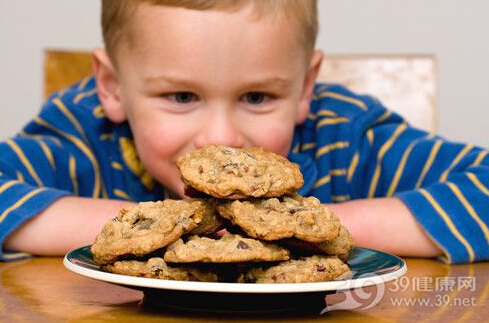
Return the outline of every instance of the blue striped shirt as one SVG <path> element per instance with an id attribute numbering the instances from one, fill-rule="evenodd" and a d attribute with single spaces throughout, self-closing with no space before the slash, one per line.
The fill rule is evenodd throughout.
<path id="1" fill-rule="evenodd" d="M 369 96 L 356 95 L 340 85 L 317 84 L 307 120 L 295 129 L 289 159 L 300 166 L 305 182 L 299 193 L 308 196 L 315 196 L 325 203 L 349 201 L 353 199 L 396 196 L 403 201 L 426 232 L 444 252 L 444 260 L 450 263 L 470 262 L 489 259 L 489 161 L 486 150 L 466 144 L 450 142 L 427 132 L 413 128 L 397 114 L 385 109 L 379 101 Z M 0 144 L 0 242 L 5 241 L 6 237 L 26 221 L 33 217 L 59 198 L 67 195 L 140 201 L 164 199 L 165 191 L 145 170 L 137 156 L 128 123 L 114 124 L 106 118 L 99 102 L 93 78 L 88 78 L 50 97 L 36 118 L 26 125 L 20 133 Z M 18 259 L 29 255 L 21 253 L 1 251 L 0 260 Z"/>

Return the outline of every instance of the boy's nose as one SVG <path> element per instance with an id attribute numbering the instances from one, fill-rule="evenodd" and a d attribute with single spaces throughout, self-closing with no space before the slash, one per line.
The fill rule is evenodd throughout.
<path id="1" fill-rule="evenodd" d="M 201 130 L 197 135 L 195 139 L 195 144 L 197 148 L 200 148 L 207 145 L 220 145 L 241 148 L 239 147 L 244 147 L 245 139 L 240 127 L 239 120 L 235 120 L 235 116 L 230 113 L 219 111 L 202 120 L 202 125 Z"/>

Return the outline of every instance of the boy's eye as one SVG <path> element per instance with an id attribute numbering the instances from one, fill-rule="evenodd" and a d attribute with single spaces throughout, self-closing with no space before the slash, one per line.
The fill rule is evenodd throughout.
<path id="1" fill-rule="evenodd" d="M 179 92 L 175 93 L 169 94 L 167 96 L 170 100 L 180 104 L 183 104 L 192 102 L 196 97 L 193 93 L 189 92 Z"/>
<path id="2" fill-rule="evenodd" d="M 266 96 L 264 93 L 258 92 L 249 92 L 244 95 L 244 98 L 245 102 L 253 105 L 257 105 L 263 103 L 264 99 L 265 101 Z"/>

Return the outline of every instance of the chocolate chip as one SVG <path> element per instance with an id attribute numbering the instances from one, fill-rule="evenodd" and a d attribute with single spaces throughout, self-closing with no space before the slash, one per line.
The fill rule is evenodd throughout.
<path id="1" fill-rule="evenodd" d="M 155 266 L 152 266 L 151 269 L 153 275 L 157 277 L 161 276 L 163 274 L 163 270 L 162 269 Z"/>
<path id="2" fill-rule="evenodd" d="M 280 280 L 284 281 L 282 280 L 285 280 L 285 273 L 281 272 L 283 273 L 276 274 L 272 276 L 272 279 L 275 281 Z"/>
<path id="3" fill-rule="evenodd" d="M 323 272 L 327 269 L 321 264 L 317 264 L 319 265 L 316 265 L 316 270 L 319 272 Z"/>
<path id="4" fill-rule="evenodd" d="M 293 214 L 299 212 L 304 211 L 311 210 L 311 208 L 302 206 L 296 206 L 298 207 L 293 207 L 289 209 L 289 213 Z"/>
<path id="5" fill-rule="evenodd" d="M 249 249 L 251 248 L 248 244 L 243 241 L 240 240 L 237 245 L 237 249 Z"/>
<path id="6" fill-rule="evenodd" d="M 203 173 L 203 169 L 202 165 L 198 165 L 200 166 L 198 168 L 199 174 L 202 174 Z"/>

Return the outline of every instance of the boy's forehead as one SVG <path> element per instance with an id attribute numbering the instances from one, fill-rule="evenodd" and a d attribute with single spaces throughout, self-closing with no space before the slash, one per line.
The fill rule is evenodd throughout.
<path id="1" fill-rule="evenodd" d="M 222 7 L 210 8 L 205 10 L 184 8 L 184 7 L 150 4 L 146 2 L 139 3 L 136 8 L 135 13 L 131 19 L 131 25 L 136 27 L 142 24 L 166 21 L 170 19 L 173 24 L 176 20 L 170 18 L 177 16 L 182 24 L 187 24 L 192 22 L 195 18 L 197 14 L 203 17 L 207 17 L 207 23 L 212 24 L 214 18 L 224 20 L 227 15 L 231 19 L 237 16 L 246 17 L 247 21 L 259 24 L 260 22 L 273 20 L 274 24 L 282 25 L 286 24 L 297 29 L 301 26 L 296 24 L 292 24 L 292 20 L 286 18 L 285 12 L 280 10 L 266 11 L 256 11 L 254 1 L 249 1 L 244 5 L 233 7 Z M 149 16 L 160 17 L 161 19 L 156 19 L 148 20 Z"/>
<path id="2" fill-rule="evenodd" d="M 288 39 L 293 39 L 297 47 L 301 46 L 299 26 L 286 17 L 283 12 L 277 11 L 257 15 L 253 5 L 254 1 L 249 1 L 248 5 L 238 7 L 234 10 L 211 9 L 207 10 L 196 10 L 177 7 L 154 5 L 143 3 L 139 4 L 131 22 L 129 33 L 128 47 L 145 48 L 147 38 L 160 39 L 162 43 L 166 38 L 183 37 L 209 37 L 208 30 L 222 35 L 234 37 L 236 43 L 242 40 L 245 34 L 249 34 L 250 29 L 260 31 L 262 35 L 274 38 L 284 36 Z M 211 45 L 218 45 L 224 41 L 220 41 Z"/>
<path id="3" fill-rule="evenodd" d="M 136 54 L 141 61 L 172 60 L 174 64 L 185 64 L 191 68 L 192 64 L 199 59 L 208 58 L 207 64 L 216 63 L 216 72 L 225 65 L 233 63 L 237 65 L 246 61 L 260 64 L 267 60 L 267 65 L 278 63 L 269 58 L 275 53 L 288 55 L 290 60 L 298 55 L 303 56 L 303 51 L 299 41 L 295 26 L 282 16 L 276 14 L 257 17 L 253 14 L 253 9 L 249 6 L 236 11 L 208 10 L 193 10 L 174 7 L 147 5 L 142 4 L 139 8 L 132 23 L 131 40 L 127 46 L 127 54 Z M 234 55 L 235 61 L 220 59 L 219 55 L 226 56 L 231 53 Z M 181 60 L 181 55 L 189 59 L 185 61 Z M 288 53 L 293 51 L 297 53 Z"/>

